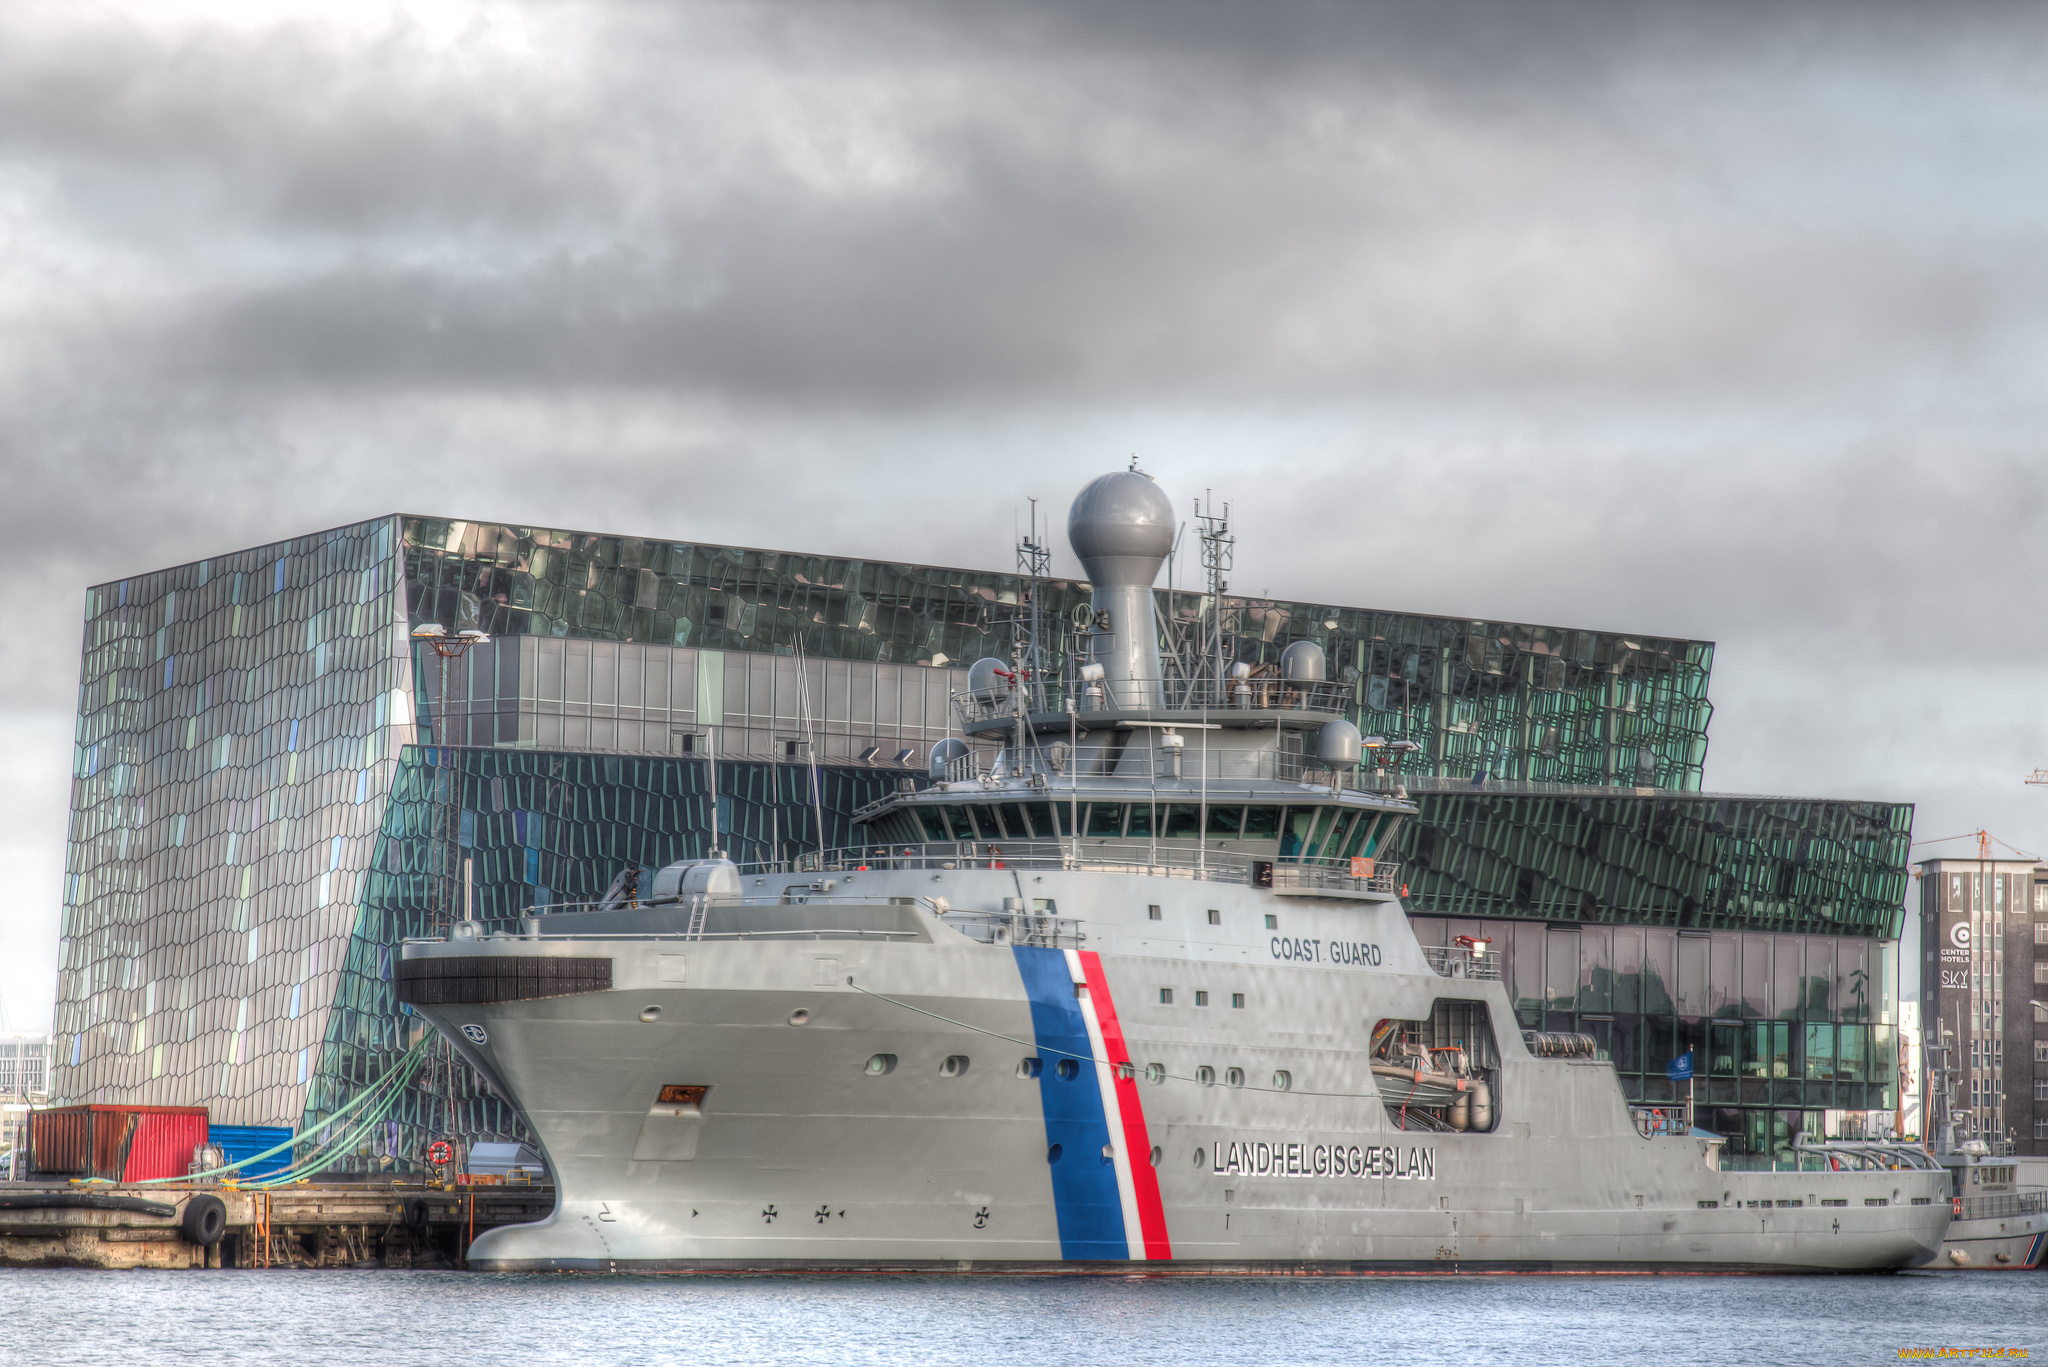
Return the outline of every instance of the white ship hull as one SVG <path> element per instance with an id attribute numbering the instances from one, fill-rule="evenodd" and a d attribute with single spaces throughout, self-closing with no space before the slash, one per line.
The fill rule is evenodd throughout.
<path id="1" fill-rule="evenodd" d="M 503 1270 L 932 1269 L 1191 1273 L 1652 1270 L 1871 1271 L 1933 1260 L 1950 1219 L 1943 1172 L 1753 1173 L 1717 1170 L 1707 1139 L 1639 1133 L 1609 1064 L 1530 1056 L 1498 982 L 1440 976 L 1425 960 L 1396 901 L 1283 896 L 1258 887 L 1091 872 L 921 868 L 845 875 L 838 891 L 805 895 L 797 875 L 748 876 L 744 903 L 712 910 L 693 938 L 678 907 L 546 918 L 549 935 L 410 945 L 408 972 L 517 975 L 506 960 L 609 960 L 609 988 L 523 999 L 416 1005 L 526 1114 L 557 1182 L 559 1205 L 550 1219 L 480 1235 L 470 1265 Z M 1439 1134 L 1398 1128 L 1369 1063 L 1375 1021 L 1431 1021 L 1448 1007 L 1490 1020 L 1498 1054 L 1489 1131 Z M 1086 926 L 1081 948 L 984 943 L 925 899 L 987 909 L 1026 892 Z"/>

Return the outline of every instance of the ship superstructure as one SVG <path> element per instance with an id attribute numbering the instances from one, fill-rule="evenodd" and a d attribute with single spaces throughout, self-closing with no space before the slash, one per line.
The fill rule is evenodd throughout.
<path id="1" fill-rule="evenodd" d="M 1790 1173 L 1721 1171 L 1718 1142 L 1675 1113 L 1628 1106 L 1612 1069 L 1582 1037 L 1522 1034 L 1483 939 L 1427 953 L 1408 927 L 1389 838 L 1413 808 L 1345 714 L 1351 697 L 1310 641 L 1290 645 L 1276 668 L 1237 663 L 1214 630 L 1190 648 L 1162 638 L 1151 589 L 1175 536 L 1170 501 L 1135 469 L 1096 479 L 1073 504 L 1068 536 L 1091 581 L 1090 608 L 975 666 L 957 703 L 960 738 L 934 749 L 929 777 L 862 810 L 870 843 L 775 867 L 696 859 L 661 871 L 648 898 L 531 918 L 514 934 L 459 922 L 447 939 L 409 943 L 396 972 L 400 994 L 526 1115 L 559 1186 L 554 1215 L 479 1238 L 471 1265 L 507 1269 L 1146 1268 L 1193 1273 L 1281 1267 L 1331 1272 L 1636 1268 L 1871 1270 L 1915 1265 L 1935 1255 L 1950 1213 L 1943 1173 L 1887 1169 Z"/>

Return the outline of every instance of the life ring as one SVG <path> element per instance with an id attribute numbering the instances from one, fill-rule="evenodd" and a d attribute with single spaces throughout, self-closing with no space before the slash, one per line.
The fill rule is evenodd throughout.
<path id="1" fill-rule="evenodd" d="M 181 1231 L 189 1242 L 204 1247 L 210 1247 L 219 1243 L 224 1236 L 227 1221 L 225 1204 L 219 1198 L 208 1194 L 195 1194 L 187 1203 L 181 1219 Z"/>
<path id="2" fill-rule="evenodd" d="M 454 1156 L 452 1144 L 445 1140 L 435 1140 L 428 1145 L 427 1156 L 429 1163 L 438 1166 L 452 1163 Z"/>

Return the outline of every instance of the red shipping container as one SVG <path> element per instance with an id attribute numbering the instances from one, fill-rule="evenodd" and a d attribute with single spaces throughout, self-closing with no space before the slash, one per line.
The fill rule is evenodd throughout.
<path id="1" fill-rule="evenodd" d="M 30 1113 L 30 1169 L 34 1173 L 104 1178 L 113 1182 L 185 1174 L 193 1147 L 206 1141 L 208 1111 L 203 1107 L 86 1105 L 40 1110 Z"/>
<path id="2" fill-rule="evenodd" d="M 130 1142 L 121 1180 L 125 1182 L 184 1176 L 189 1170 L 194 1150 L 208 1142 L 209 1117 L 205 1107 L 156 1110 L 140 1115 Z"/>

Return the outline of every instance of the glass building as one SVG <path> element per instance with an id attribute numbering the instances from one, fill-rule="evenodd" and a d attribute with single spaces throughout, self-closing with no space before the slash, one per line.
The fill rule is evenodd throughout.
<path id="1" fill-rule="evenodd" d="M 454 845 L 476 916 L 499 923 L 603 895 L 624 876 L 722 847 L 744 863 L 855 841 L 851 812 L 921 772 L 971 660 L 1010 652 L 1015 625 L 1030 608 L 1057 622 L 1088 600 L 1078 581 L 395 515 L 91 588 L 87 600 L 52 1087 L 59 1099 L 206 1104 L 220 1123 L 316 1127 L 421 1034 L 390 990 L 395 947 L 434 925 L 435 849 Z M 1501 952 L 1524 1025 L 1588 1030 L 1602 1038 L 1633 1095 L 1665 1096 L 1664 1063 L 1688 1046 L 1702 1062 L 1699 1098 L 1740 1152 L 1769 1153 L 1832 1110 L 1890 1109 L 1891 950 L 1899 932 L 1910 807 L 1702 793 L 1713 647 L 1709 643 L 1268 599 L 1161 591 L 1162 618 L 1181 634 L 1222 628 L 1241 661 L 1267 666 L 1296 639 L 1321 643 L 1364 731 L 1415 745 L 1398 774 L 1422 809 L 1402 834 L 1410 910 L 1425 940 L 1481 933 Z M 519 1122 L 487 1091 L 445 1070 L 427 1075 L 355 1168 L 411 1167 L 431 1134 L 518 1138 Z M 409 634 L 429 621 L 492 636 L 460 660 L 444 660 Z"/>

